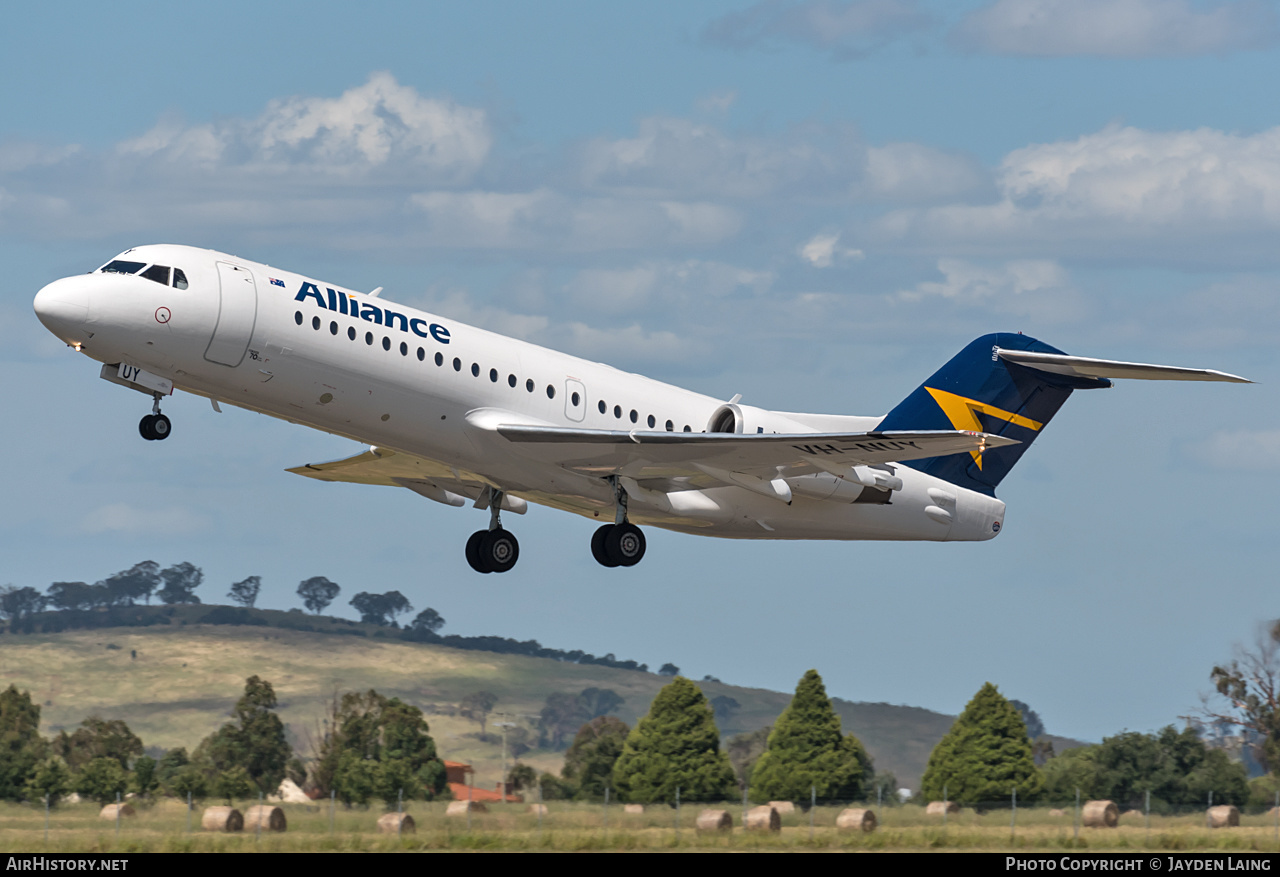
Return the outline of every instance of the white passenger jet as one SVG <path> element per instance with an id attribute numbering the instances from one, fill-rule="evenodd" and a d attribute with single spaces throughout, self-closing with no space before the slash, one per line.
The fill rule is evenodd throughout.
<path id="1" fill-rule="evenodd" d="M 288 470 L 318 480 L 400 486 L 439 503 L 488 509 L 489 524 L 466 543 L 466 559 L 477 572 L 506 572 L 518 561 L 518 541 L 501 523 L 501 511 L 523 514 L 531 501 L 602 521 L 591 540 L 592 554 L 604 567 L 634 566 L 646 551 L 641 524 L 727 538 L 982 541 L 999 534 L 1006 509 L 994 489 L 1074 389 L 1109 388 L 1112 377 L 1249 382 L 1222 372 L 1074 357 L 1022 334 L 992 334 L 973 341 L 886 416 L 861 416 L 775 412 L 706 396 L 465 325 L 362 293 L 218 252 L 175 244 L 131 248 L 90 274 L 59 279 L 39 290 L 33 306 L 44 326 L 71 347 L 103 364 L 100 377 L 153 396 L 153 407 L 139 425 L 143 439 L 164 440 L 172 428 L 159 403 L 176 388 L 222 402 L 341 435 L 371 445 L 355 457 Z"/>

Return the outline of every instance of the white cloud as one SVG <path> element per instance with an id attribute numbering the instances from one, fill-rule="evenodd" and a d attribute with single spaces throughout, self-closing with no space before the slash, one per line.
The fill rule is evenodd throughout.
<path id="1" fill-rule="evenodd" d="M 553 247 L 562 251 L 594 251 L 604 249 L 632 249 L 658 245 L 704 246 L 721 241 L 737 232 L 742 220 L 734 210 L 713 203 L 572 197 L 544 188 L 529 192 L 512 193 L 428 191 L 410 196 L 410 205 L 425 216 L 428 224 L 425 237 L 432 245 L 466 248 L 514 248 Z"/>
<path id="2" fill-rule="evenodd" d="M 868 147 L 866 158 L 866 187 L 868 195 L 898 202 L 935 203 L 991 190 L 989 174 L 971 157 L 935 149 L 918 143 L 891 143 L 880 147 Z"/>
<path id="3" fill-rule="evenodd" d="M 799 248 L 799 256 L 815 268 L 829 268 L 838 260 L 861 260 L 866 256 L 860 249 L 837 247 L 841 236 L 839 233 L 825 233 L 816 235 Z"/>
<path id="4" fill-rule="evenodd" d="M 1189 448 L 1190 455 L 1199 463 L 1222 469 L 1267 470 L 1280 470 L 1280 429 L 1265 430 L 1217 431 L 1205 441 Z"/>
<path id="5" fill-rule="evenodd" d="M 944 276 L 944 280 L 921 282 L 912 289 L 899 292 L 898 296 L 905 301 L 919 301 L 933 296 L 968 303 L 977 303 L 989 299 L 1035 293 L 1051 293 L 1069 286 L 1066 270 L 1052 261 L 1014 261 L 995 267 L 987 267 L 956 259 L 941 259 L 937 268 Z"/>
<path id="6" fill-rule="evenodd" d="M 1202 128 L 1192 131 L 1154 132 L 1128 127 L 1113 126 L 1075 140 L 1030 146 L 1008 153 L 997 174 L 998 200 L 987 205 L 955 204 L 919 210 L 893 210 L 877 223 L 884 235 L 919 246 L 984 246 L 996 252 L 1038 250 L 1059 253 L 1145 258 L 1154 253 L 1177 260 L 1236 258 L 1246 252 L 1273 262 L 1276 256 L 1273 237 L 1280 224 L 1280 127 L 1246 136 Z"/>
<path id="7" fill-rule="evenodd" d="M 140 509 L 125 503 L 117 503 L 98 508 L 83 517 L 80 526 L 82 531 L 91 534 L 117 534 L 125 536 L 164 536 L 190 533 L 208 529 L 208 520 L 182 507 Z"/>
<path id="8" fill-rule="evenodd" d="M 117 151 L 123 157 L 163 161 L 185 168 L 233 168 L 272 173 L 320 172 L 333 176 L 352 176 L 389 168 L 427 173 L 442 180 L 460 181 L 469 178 L 485 161 L 493 140 L 484 110 L 421 96 L 413 87 L 400 85 L 389 73 L 374 73 L 364 85 L 348 90 L 337 98 L 295 97 L 271 102 L 260 116 L 252 120 L 232 120 L 191 127 L 166 120 L 139 137 L 121 143 Z"/>
<path id="9" fill-rule="evenodd" d="M 840 61 L 860 58 L 896 39 L 929 26 L 931 20 L 914 0 L 762 0 L 743 10 L 725 15 L 709 23 L 702 34 L 705 42 L 732 48 L 774 47 L 787 43 L 803 45 L 829 52 Z"/>
<path id="10" fill-rule="evenodd" d="M 1110 57 L 1191 56 L 1245 49 L 1263 49 L 1275 44 L 1278 32 L 1275 9 L 1257 0 L 1234 0 L 1194 5 L 1186 0 L 998 0 L 966 17 L 952 34 L 953 41 L 966 48 L 997 54 L 1032 56 L 1059 56 L 1086 55 Z"/>

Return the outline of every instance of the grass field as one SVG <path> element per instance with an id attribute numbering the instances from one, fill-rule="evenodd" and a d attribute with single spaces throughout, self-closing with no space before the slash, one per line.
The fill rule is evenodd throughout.
<path id="1" fill-rule="evenodd" d="M 619 807 L 549 801 L 549 814 L 540 821 L 522 805 L 494 806 L 489 813 L 463 817 L 445 817 L 445 804 L 413 802 L 405 808 L 418 822 L 416 833 L 399 836 L 378 834 L 376 824 L 380 809 L 330 809 L 328 805 L 284 805 L 289 827 L 285 834 L 223 833 L 201 831 L 199 809 L 189 815 L 181 802 L 166 800 L 139 808 L 136 816 L 122 819 L 118 835 L 114 821 L 99 820 L 96 804 L 62 805 L 51 813 L 46 841 L 44 810 L 36 806 L 0 805 L 0 853 L 45 852 L 255 851 L 534 850 L 793 850 L 1168 851 L 1222 850 L 1280 852 L 1274 816 L 1245 816 L 1239 828 L 1208 830 L 1200 814 L 1171 817 L 1152 816 L 1149 831 L 1142 819 L 1126 816 L 1116 829 L 1075 829 L 1072 815 L 1053 817 L 1047 809 L 1019 809 L 1017 824 L 1011 831 L 1009 811 L 963 812 L 950 817 L 946 826 L 913 805 L 879 810 L 880 827 L 872 833 L 850 833 L 835 828 L 839 807 L 817 807 L 812 815 L 799 811 L 784 817 L 782 831 L 775 834 L 742 831 L 740 804 L 727 805 L 736 827 L 727 834 L 700 834 L 692 828 L 701 806 L 647 808 L 643 815 L 625 815 Z"/>

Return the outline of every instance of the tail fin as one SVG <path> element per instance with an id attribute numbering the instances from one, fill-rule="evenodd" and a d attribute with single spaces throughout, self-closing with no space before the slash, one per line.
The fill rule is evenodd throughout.
<path id="1" fill-rule="evenodd" d="M 1053 373 L 1021 365 L 1000 356 L 1001 351 L 1059 354 L 1063 352 L 1028 336 L 999 332 L 974 340 L 897 406 L 879 423 L 877 430 L 970 430 L 991 433 L 1019 440 L 1020 444 L 991 449 L 983 453 L 960 454 L 910 461 L 903 464 L 957 485 L 990 495 L 1074 390 L 1110 387 L 1112 382 L 1105 378 Z"/>

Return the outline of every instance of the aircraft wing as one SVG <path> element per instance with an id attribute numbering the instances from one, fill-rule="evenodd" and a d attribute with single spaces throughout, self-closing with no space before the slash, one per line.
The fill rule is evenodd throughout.
<path id="1" fill-rule="evenodd" d="M 598 476 L 613 474 L 639 479 L 719 477 L 721 473 L 736 473 L 771 479 L 786 474 L 834 470 L 972 452 L 1019 443 L 1014 440 L 981 432 L 959 431 L 917 431 L 781 434 L 683 433 L 659 431 L 612 431 L 501 423 L 495 431 L 519 447 L 520 453 L 547 462 L 556 462 L 568 469 Z"/>
<path id="2" fill-rule="evenodd" d="M 350 458 L 290 468 L 289 472 L 322 481 L 405 487 L 431 500 L 457 507 L 472 501 L 480 502 L 491 485 L 479 476 L 432 460 L 401 452 L 376 447 Z M 522 514 L 528 509 L 524 500 L 507 494 L 503 498 L 503 509 Z"/>

